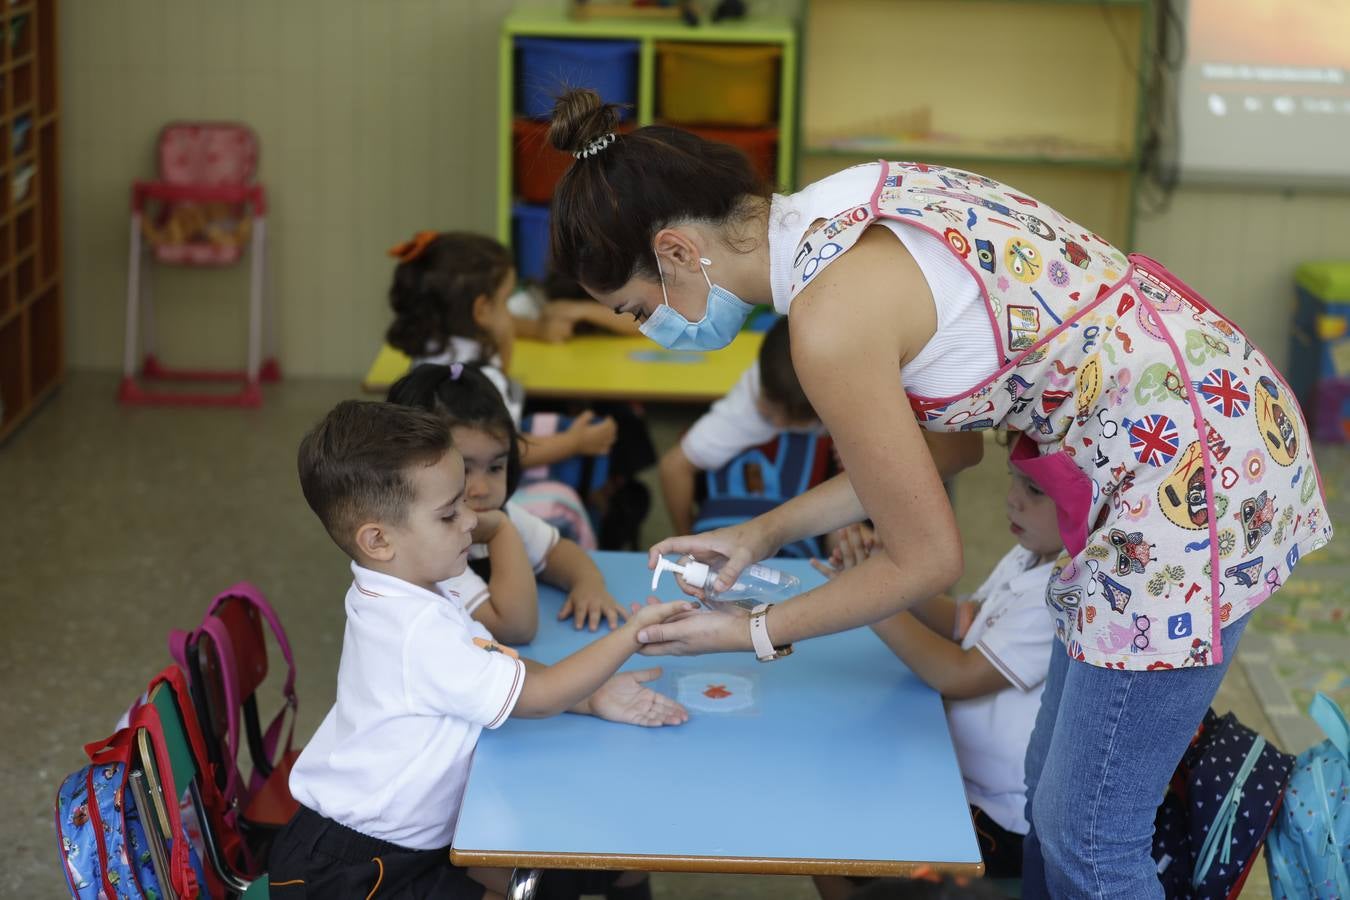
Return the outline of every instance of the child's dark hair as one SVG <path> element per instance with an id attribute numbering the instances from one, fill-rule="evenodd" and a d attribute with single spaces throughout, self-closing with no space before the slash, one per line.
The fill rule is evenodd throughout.
<path id="1" fill-rule="evenodd" d="M 389 292 L 389 301 L 395 317 L 386 334 L 386 340 L 393 347 L 414 358 L 442 352 L 453 335 L 478 341 L 482 360 L 490 359 L 496 352 L 495 341 L 474 319 L 474 302 L 481 296 L 493 297 L 514 266 L 510 254 L 498 241 L 482 235 L 460 232 L 447 232 L 438 235 L 412 258 L 398 263 Z"/>
<path id="2" fill-rule="evenodd" d="M 795 423 L 812 421 L 818 418 L 797 377 L 792 361 L 788 318 L 784 316 L 777 319 L 765 335 L 758 355 L 761 389 L 764 399 L 778 406 L 789 420 Z"/>
<path id="3" fill-rule="evenodd" d="M 558 271 L 593 291 L 611 292 L 639 273 L 653 281 L 658 279 L 651 239 L 662 228 L 680 221 L 700 221 L 715 224 L 738 224 L 751 218 L 772 192 L 739 149 L 676 128 L 656 125 L 624 133 L 603 148 L 579 158 L 565 173 L 554 192 L 551 211 L 551 261 Z M 571 153 L 584 153 L 596 140 L 617 131 L 616 105 L 605 104 L 593 90 L 577 89 L 565 91 L 555 103 L 548 137 L 554 148 Z"/>
<path id="4" fill-rule="evenodd" d="M 506 473 L 508 498 L 514 494 L 521 478 L 520 436 L 499 391 L 478 366 L 473 364 L 435 365 L 423 364 L 416 367 L 390 387 L 387 399 L 390 403 L 416 407 L 436 413 L 446 421 L 449 427 L 463 426 L 480 429 L 506 441 L 508 445 Z"/>
<path id="5" fill-rule="evenodd" d="M 450 429 L 444 418 L 417 409 L 381 402 L 348 400 L 338 404 L 300 441 L 297 457 L 297 467 L 303 495 L 336 544 L 353 559 L 358 558 L 353 540 L 357 528 L 367 522 L 376 521 L 397 525 L 404 523 L 415 494 L 407 474 L 410 468 L 436 464 L 452 447 Z"/>

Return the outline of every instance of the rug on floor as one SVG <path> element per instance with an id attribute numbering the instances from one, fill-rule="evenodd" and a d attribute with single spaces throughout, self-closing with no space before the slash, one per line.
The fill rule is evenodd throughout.
<path id="1" fill-rule="evenodd" d="M 1320 730 L 1306 715 L 1311 699 L 1318 690 L 1333 698 L 1344 709 L 1350 710 L 1350 447 L 1321 445 L 1314 447 L 1335 533 L 1332 543 L 1301 560 L 1295 573 L 1283 587 L 1257 609 L 1236 656 L 1276 733 L 1281 748 L 1295 754 L 1324 739 Z"/>

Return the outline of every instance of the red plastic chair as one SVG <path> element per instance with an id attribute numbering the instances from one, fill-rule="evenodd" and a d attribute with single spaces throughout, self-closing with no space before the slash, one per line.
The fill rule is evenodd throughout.
<path id="1" fill-rule="evenodd" d="M 157 152 L 158 180 L 134 182 L 132 191 L 124 364 L 119 399 L 124 404 L 259 406 L 262 401 L 260 381 L 277 381 L 281 376 L 273 353 L 264 360 L 265 192 L 254 180 L 259 152 L 255 134 L 242 123 L 171 123 L 160 132 Z M 246 243 L 250 245 L 251 266 L 247 368 L 227 371 L 163 367 L 155 356 L 154 317 L 147 268 L 150 257 L 162 264 L 221 268 L 241 261 Z M 241 390 L 230 394 L 150 391 L 137 381 L 137 358 L 141 339 L 145 345 L 139 375 L 146 380 L 242 381 Z"/>

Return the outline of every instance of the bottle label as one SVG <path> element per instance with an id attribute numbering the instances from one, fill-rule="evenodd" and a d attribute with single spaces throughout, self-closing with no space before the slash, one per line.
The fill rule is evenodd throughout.
<path id="1" fill-rule="evenodd" d="M 747 567 L 743 570 L 743 574 L 770 584 L 776 585 L 780 583 L 782 579 L 781 573 L 775 569 L 755 564 Z"/>

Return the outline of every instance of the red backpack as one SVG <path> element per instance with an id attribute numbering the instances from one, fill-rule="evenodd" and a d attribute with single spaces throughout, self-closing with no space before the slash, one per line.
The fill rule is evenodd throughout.
<path id="1" fill-rule="evenodd" d="M 227 807 L 227 821 L 245 836 L 251 856 L 250 874 L 258 874 L 272 838 L 299 807 L 289 792 L 288 777 L 299 751 L 292 748 L 297 700 L 294 689 L 295 667 L 287 636 L 271 606 L 255 586 L 242 581 L 213 598 L 199 627 L 189 632 L 174 629 L 169 636 L 170 653 L 187 676 L 192 702 L 205 739 L 208 762 Z M 265 728 L 261 724 L 257 692 L 269 672 L 262 622 L 267 623 L 287 664 L 281 707 Z M 241 743 L 248 746 L 247 760 L 240 761 Z M 281 734 L 288 710 L 291 714 L 283 742 Z"/>

